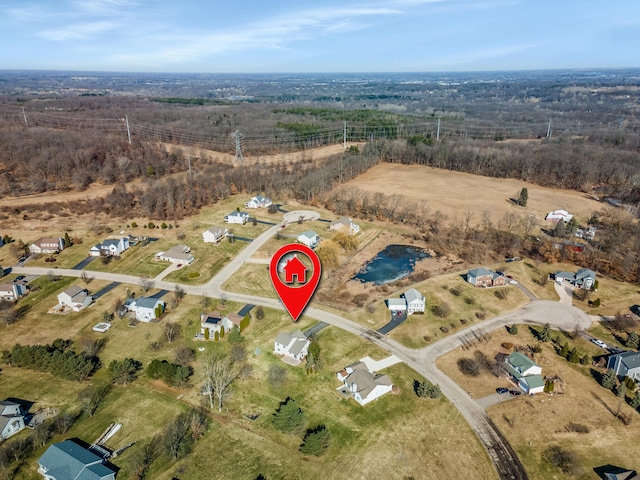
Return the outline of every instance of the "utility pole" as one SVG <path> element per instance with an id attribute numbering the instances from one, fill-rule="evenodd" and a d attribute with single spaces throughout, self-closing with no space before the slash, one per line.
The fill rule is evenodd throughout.
<path id="1" fill-rule="evenodd" d="M 29 127 L 28 126 L 28 124 L 26 114 L 24 107 L 22 107 L 22 111 L 25 124 L 25 126 Z"/>
<path id="2" fill-rule="evenodd" d="M 235 161 L 244 161 L 241 149 L 241 139 L 243 136 L 243 134 L 237 130 L 231 135 L 235 140 L 235 145 L 236 149 L 235 154 Z"/>
<path id="3" fill-rule="evenodd" d="M 347 123 L 348 122 L 344 121 L 343 136 L 343 138 L 344 150 L 348 149 L 347 148 L 346 140 L 347 138 Z"/>
<path id="4" fill-rule="evenodd" d="M 128 116 L 126 113 L 125 117 L 127 132 L 128 139 L 128 143 L 131 144 L 131 135 L 129 122 L 128 117 Z"/>
<path id="5" fill-rule="evenodd" d="M 190 155 L 187 155 L 188 169 L 189 182 L 191 185 L 192 181 L 192 173 L 191 166 Z"/>
<path id="6" fill-rule="evenodd" d="M 440 139 L 440 130 L 441 120 L 442 119 L 438 118 L 437 123 L 437 133 L 436 140 L 439 141 Z"/>
<path id="7" fill-rule="evenodd" d="M 552 132 L 551 125 L 551 120 L 550 118 L 548 125 L 547 133 L 546 138 L 549 140 L 551 137 Z"/>

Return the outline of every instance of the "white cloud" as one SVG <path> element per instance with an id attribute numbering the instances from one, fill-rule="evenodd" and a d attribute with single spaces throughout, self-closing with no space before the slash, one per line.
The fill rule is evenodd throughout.
<path id="1" fill-rule="evenodd" d="M 55 29 L 43 31 L 39 35 L 49 40 L 58 41 L 66 41 L 71 40 L 86 39 L 105 32 L 116 29 L 120 26 L 118 23 L 109 21 L 98 21 L 81 24 L 75 24 Z"/>

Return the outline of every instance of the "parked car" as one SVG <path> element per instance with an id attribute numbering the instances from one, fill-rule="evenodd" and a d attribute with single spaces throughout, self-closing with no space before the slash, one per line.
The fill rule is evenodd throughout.
<path id="1" fill-rule="evenodd" d="M 21 281 L 25 279 L 25 276 L 24 275 L 20 275 L 18 276 L 14 279 L 14 283 L 15 282 Z"/>
<path id="2" fill-rule="evenodd" d="M 604 349 L 608 349 L 608 345 L 604 342 L 598 339 L 595 339 L 595 338 L 591 340 L 592 342 L 593 343 L 600 347 Z"/>
<path id="3" fill-rule="evenodd" d="M 509 394 L 510 393 L 513 396 L 517 396 L 521 395 L 522 392 L 518 390 L 510 390 Z"/>
<path id="4" fill-rule="evenodd" d="M 499 394 L 504 394 L 508 392 L 509 391 L 508 388 L 502 387 L 500 387 L 496 389 L 496 392 Z"/>
<path id="5" fill-rule="evenodd" d="M 631 312 L 638 316 L 640 316 L 640 305 L 637 305 L 637 304 L 630 307 Z"/>

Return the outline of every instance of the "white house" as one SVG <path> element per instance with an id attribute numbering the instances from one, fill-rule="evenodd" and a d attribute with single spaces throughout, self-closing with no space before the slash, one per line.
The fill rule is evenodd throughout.
<path id="1" fill-rule="evenodd" d="M 544 391 L 544 381 L 541 375 L 541 367 L 528 357 L 518 352 L 514 352 L 505 358 L 505 368 L 510 377 L 523 389 L 525 393 L 532 395 L 536 393 L 540 393 Z"/>
<path id="2" fill-rule="evenodd" d="M 59 237 L 45 237 L 37 240 L 30 245 L 29 249 L 32 254 L 36 254 L 57 253 L 63 250 L 65 247 L 64 239 Z"/>
<path id="3" fill-rule="evenodd" d="M 0 440 L 5 440 L 25 428 L 24 417 L 24 412 L 19 404 L 8 400 L 0 401 Z"/>
<path id="4" fill-rule="evenodd" d="M 363 406 L 391 391 L 393 387 L 391 380 L 387 375 L 382 375 L 371 373 L 363 362 L 358 362 L 337 373 L 337 377 L 339 381 L 343 382 L 343 386 L 337 388 L 338 390 L 345 391 L 351 395 L 359 404 Z"/>
<path id="5" fill-rule="evenodd" d="M 302 233 L 297 237 L 297 241 L 305 245 L 310 248 L 314 249 L 318 245 L 320 238 L 318 234 L 314 230 L 310 230 Z"/>
<path id="6" fill-rule="evenodd" d="M 236 313 L 230 313 L 224 316 L 223 316 L 217 311 L 213 311 L 206 314 L 201 314 L 201 333 L 204 334 L 207 329 L 209 332 L 209 339 L 214 340 L 216 332 L 220 335 L 223 335 L 231 331 L 232 328 L 237 325 L 240 329 L 243 318 Z"/>
<path id="7" fill-rule="evenodd" d="M 354 235 L 358 233 L 360 229 L 359 225 L 353 222 L 351 218 L 342 216 L 337 220 L 331 221 L 329 228 L 332 230 L 334 230 L 352 235 Z"/>
<path id="8" fill-rule="evenodd" d="M 87 290 L 82 288 L 77 285 L 73 285 L 57 295 L 59 305 L 65 307 L 71 308 L 72 310 L 77 312 L 87 307 L 92 303 L 93 299 Z"/>
<path id="9" fill-rule="evenodd" d="M 395 312 L 405 312 L 409 315 L 416 313 L 424 313 L 426 301 L 424 296 L 414 288 L 411 288 L 401 295 L 401 298 L 391 298 L 387 299 L 387 305 L 390 311 Z"/>
<path id="10" fill-rule="evenodd" d="M 268 198 L 261 195 L 259 195 L 254 197 L 249 201 L 245 203 L 245 207 L 248 208 L 265 208 L 271 205 L 272 203 L 271 199 Z"/>
<path id="11" fill-rule="evenodd" d="M 140 297 L 138 298 L 130 298 L 125 301 L 124 308 L 130 312 L 134 313 L 137 320 L 148 323 L 162 316 L 165 310 L 165 302 L 159 299 L 148 297 Z"/>
<path id="12" fill-rule="evenodd" d="M 233 211 L 224 217 L 224 221 L 227 223 L 236 224 L 245 224 L 249 221 L 250 217 L 247 212 Z"/>
<path id="13" fill-rule="evenodd" d="M 411 288 L 404 293 L 404 299 L 406 300 L 407 308 L 407 313 L 410 315 L 416 313 L 424 313 L 426 301 L 424 296 L 418 291 L 415 288 Z"/>
<path id="14" fill-rule="evenodd" d="M 306 357 L 311 342 L 302 332 L 301 330 L 297 330 L 292 333 L 280 333 L 276 338 L 274 342 L 274 353 L 291 359 L 300 362 Z"/>
<path id="15" fill-rule="evenodd" d="M 217 243 L 221 241 L 224 237 L 228 235 L 228 229 L 224 227 L 212 226 L 203 233 L 203 238 L 204 242 L 209 243 Z"/>
<path id="16" fill-rule="evenodd" d="M 573 215 L 562 209 L 558 209 L 548 213 L 544 219 L 548 221 L 557 222 L 561 221 L 568 222 L 573 218 Z"/>
<path id="17" fill-rule="evenodd" d="M 9 284 L 0 284 L 0 300 L 15 301 L 26 294 L 27 290 L 25 285 L 20 283 L 13 283 Z"/>
<path id="18" fill-rule="evenodd" d="M 178 264 L 191 264 L 195 259 L 193 255 L 189 253 L 191 250 L 189 246 L 183 245 L 177 245 L 164 252 L 159 252 L 155 257 L 156 261 L 165 261 Z"/>
<path id="19" fill-rule="evenodd" d="M 100 256 L 117 256 L 121 255 L 124 251 L 130 248 L 129 239 L 128 237 L 122 237 L 118 239 L 106 239 L 101 243 L 94 246 L 89 250 L 89 255 L 97 257 Z"/>
<path id="20" fill-rule="evenodd" d="M 390 311 L 394 311 L 403 312 L 407 310 L 407 304 L 405 299 L 403 298 L 391 298 L 387 299 L 387 305 Z"/>

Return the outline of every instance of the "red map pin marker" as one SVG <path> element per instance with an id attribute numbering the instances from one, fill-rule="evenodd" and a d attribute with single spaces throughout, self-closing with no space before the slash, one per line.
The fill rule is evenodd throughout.
<path id="1" fill-rule="evenodd" d="M 310 248 L 301 244 L 290 244 L 282 247 L 273 255 L 270 264 L 270 274 L 273 285 L 283 304 L 296 322 L 313 295 L 319 283 L 321 272 L 321 265 L 317 254 Z M 312 272 L 298 257 L 297 252 L 309 258 L 312 264 Z M 279 275 L 279 270 L 284 273 L 284 282 Z M 300 286 L 293 286 L 296 281 Z"/>

